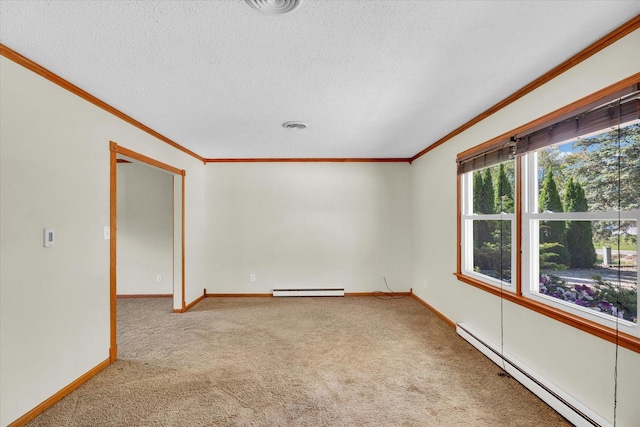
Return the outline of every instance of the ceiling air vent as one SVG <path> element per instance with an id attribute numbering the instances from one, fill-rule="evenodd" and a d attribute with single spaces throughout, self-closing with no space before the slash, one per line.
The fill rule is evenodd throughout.
<path id="1" fill-rule="evenodd" d="M 266 14 L 276 15 L 285 14 L 293 11 L 299 6 L 300 0 L 245 0 L 249 5 L 255 9 L 260 11 Z"/>
<path id="2" fill-rule="evenodd" d="M 306 127 L 308 126 L 304 123 L 296 121 L 291 121 L 287 122 L 283 122 L 282 126 L 287 129 L 298 129 L 300 130 L 308 128 Z"/>

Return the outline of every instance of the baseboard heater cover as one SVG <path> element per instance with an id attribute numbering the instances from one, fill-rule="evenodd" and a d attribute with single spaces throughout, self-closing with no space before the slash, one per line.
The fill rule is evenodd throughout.
<path id="1" fill-rule="evenodd" d="M 572 423 L 576 426 L 597 426 L 608 427 L 612 424 L 538 374 L 508 354 L 500 352 L 499 348 L 474 332 L 462 323 L 456 323 L 456 330 L 458 334 L 496 364 L 501 367 L 511 376 Z"/>
<path id="2" fill-rule="evenodd" d="M 273 289 L 273 297 L 299 297 L 322 296 L 344 296 L 344 288 L 319 288 L 315 289 Z"/>

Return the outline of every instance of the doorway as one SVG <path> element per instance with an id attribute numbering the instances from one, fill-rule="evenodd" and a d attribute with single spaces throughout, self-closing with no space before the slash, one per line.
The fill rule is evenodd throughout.
<path id="1" fill-rule="evenodd" d="M 172 280 L 173 312 L 185 312 L 184 285 L 184 218 L 185 200 L 184 196 L 185 184 L 185 171 L 163 163 L 120 146 L 114 142 L 110 142 L 110 228 L 111 232 L 110 251 L 110 359 L 113 363 L 117 358 L 117 336 L 116 332 L 117 324 L 117 299 L 118 255 L 117 251 L 118 225 L 117 219 L 118 211 L 118 166 L 118 162 L 128 162 L 137 163 L 170 174 L 172 178 L 172 227 L 173 237 L 171 245 L 172 253 L 172 273 L 166 278 Z"/>

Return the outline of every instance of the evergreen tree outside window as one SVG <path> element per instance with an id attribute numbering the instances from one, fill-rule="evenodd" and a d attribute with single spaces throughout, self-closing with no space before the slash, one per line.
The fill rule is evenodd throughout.
<path id="1" fill-rule="evenodd" d="M 467 180 L 471 180 L 469 203 L 466 207 L 466 230 L 472 230 L 473 239 L 468 239 L 467 244 L 468 250 L 465 259 L 465 269 L 468 273 L 489 281 L 496 286 L 503 286 L 513 291 L 512 277 L 514 269 L 513 237 L 515 224 L 514 198 L 513 189 L 515 185 L 515 167 L 513 159 L 495 165 L 477 170 L 467 175 Z"/>
<path id="2" fill-rule="evenodd" d="M 601 132 L 578 138 L 525 155 L 528 167 L 528 184 L 525 189 L 530 198 L 537 198 L 537 207 L 525 213 L 525 234 L 538 232 L 538 241 L 523 245 L 529 265 L 527 279 L 531 296 L 540 295 L 554 303 L 570 304 L 603 316 L 638 324 L 638 265 L 637 226 L 639 218 L 640 177 L 637 154 L 640 150 L 640 124 L 633 124 L 615 129 L 604 128 Z M 558 184 L 556 177 L 565 181 Z"/>
<path id="3" fill-rule="evenodd" d="M 547 268 L 566 269 L 567 264 L 569 264 L 569 253 L 567 248 L 566 235 L 566 225 L 564 221 L 542 221 L 540 224 L 540 246 L 541 268 Z M 563 208 L 554 178 L 553 171 L 550 169 L 546 172 L 538 202 L 539 210 L 543 212 L 563 212 Z"/>
<path id="4" fill-rule="evenodd" d="M 589 221 L 570 221 L 567 223 L 566 236 L 567 250 L 569 254 L 569 268 L 592 268 L 596 264 L 597 258 L 593 237 L 592 226 Z M 566 212 L 587 212 L 588 206 L 583 187 L 571 177 L 567 183 L 564 199 L 564 204 Z"/>

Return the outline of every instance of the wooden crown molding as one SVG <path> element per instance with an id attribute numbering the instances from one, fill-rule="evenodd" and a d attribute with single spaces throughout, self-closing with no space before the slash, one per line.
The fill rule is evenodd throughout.
<path id="1" fill-rule="evenodd" d="M 211 158 L 206 159 L 143 124 L 99 99 L 6 46 L 0 42 L 0 55 L 4 56 L 104 110 L 179 150 L 205 163 L 260 162 L 406 162 L 411 163 L 441 145 L 488 117 L 519 99 L 612 44 L 634 31 L 640 28 L 640 15 L 638 15 L 603 37 L 506 98 L 438 140 L 410 158 L 275 158 L 271 159 L 259 158 L 232 159 L 228 158 L 215 159 Z"/>
<path id="2" fill-rule="evenodd" d="M 410 158 L 410 162 L 414 161 L 495 113 L 516 101 L 570 69 L 594 55 L 634 31 L 640 28 L 640 14 L 636 16 L 624 24 L 587 47 L 578 53 L 547 72 L 511 95 L 488 109 L 435 142 Z"/>
<path id="3" fill-rule="evenodd" d="M 205 159 L 194 152 L 184 147 L 131 117 L 75 85 L 66 80 L 1 43 L 0 44 L 0 54 L 10 60 L 22 66 L 85 100 L 141 130 L 175 148 L 205 163 Z"/>
<path id="4" fill-rule="evenodd" d="M 587 107 L 594 107 L 602 103 L 602 99 L 610 95 L 615 94 L 631 87 L 640 85 L 640 71 L 624 79 L 575 101 L 558 109 L 513 129 L 478 145 L 470 148 L 458 154 L 457 158 L 466 158 L 479 155 L 502 141 L 506 141 L 512 137 L 531 132 L 542 126 L 547 126 L 553 122 L 561 121 L 568 115 L 575 115 L 575 111 Z"/>
<path id="5" fill-rule="evenodd" d="M 237 162 L 244 163 L 267 162 L 389 162 L 410 162 L 410 158 L 236 158 L 206 159 L 145 125 L 126 114 L 52 72 L 1 43 L 0 44 L 0 55 L 22 66 L 87 101 L 160 140 L 177 149 L 205 163 L 233 163 Z"/>
<path id="6" fill-rule="evenodd" d="M 340 163 L 372 162 L 375 163 L 406 162 L 411 163 L 411 158 L 240 158 L 236 159 L 232 158 L 209 158 L 204 160 L 207 163 L 271 163 L 269 162 L 282 163 L 327 162 Z"/>

